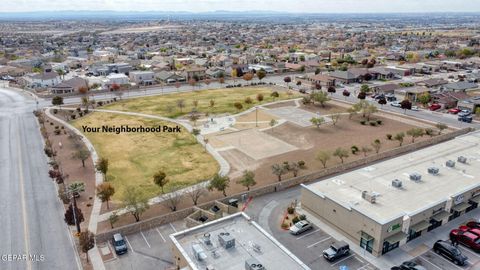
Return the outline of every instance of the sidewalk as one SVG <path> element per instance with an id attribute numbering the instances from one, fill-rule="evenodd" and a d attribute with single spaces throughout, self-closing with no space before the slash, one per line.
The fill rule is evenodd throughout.
<path id="1" fill-rule="evenodd" d="M 302 214 L 306 214 L 309 220 L 337 240 L 348 242 L 350 249 L 362 257 L 377 268 L 382 269 L 389 269 L 393 266 L 398 265 L 405 261 L 411 260 L 425 251 L 426 248 L 431 249 L 437 240 L 447 240 L 451 230 L 471 220 L 480 218 L 480 209 L 478 208 L 467 213 L 429 232 L 423 233 L 422 236 L 409 242 L 398 248 L 386 254 L 379 257 L 374 256 L 360 247 L 358 243 L 353 242 L 342 233 L 328 224 L 318 218 L 313 214 L 301 208 L 300 207 L 297 211 Z"/>

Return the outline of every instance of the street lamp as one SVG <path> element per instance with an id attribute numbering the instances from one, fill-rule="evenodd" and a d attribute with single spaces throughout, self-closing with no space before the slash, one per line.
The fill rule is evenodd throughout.
<path id="1" fill-rule="evenodd" d="M 76 214 L 76 211 L 77 207 L 75 194 L 79 194 L 79 192 L 81 192 L 85 191 L 85 189 L 84 185 L 79 185 L 74 188 L 73 189 L 69 187 L 66 192 L 67 196 L 70 195 L 71 195 L 71 199 L 73 199 L 72 209 L 73 211 L 74 222 L 76 226 L 77 232 L 77 234 L 80 234 L 81 231 L 80 224 L 78 221 Z"/>

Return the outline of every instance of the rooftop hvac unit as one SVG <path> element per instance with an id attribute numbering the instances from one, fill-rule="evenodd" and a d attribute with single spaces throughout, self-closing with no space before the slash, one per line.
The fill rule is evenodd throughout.
<path id="1" fill-rule="evenodd" d="M 203 236 L 203 240 L 204 244 L 208 246 L 212 245 L 210 235 L 209 233 L 205 233 Z"/>
<path id="2" fill-rule="evenodd" d="M 459 162 L 465 164 L 467 163 L 467 158 L 463 156 L 459 156 L 457 160 Z"/>
<path id="3" fill-rule="evenodd" d="M 199 261 L 203 261 L 207 259 L 207 256 L 203 250 L 203 248 L 198 244 L 193 244 L 192 247 L 193 253 L 195 258 Z"/>
<path id="4" fill-rule="evenodd" d="M 412 173 L 409 176 L 410 180 L 417 182 L 421 181 L 421 177 L 422 178 L 420 174 L 416 172 Z"/>
<path id="5" fill-rule="evenodd" d="M 428 169 L 428 173 L 434 175 L 438 175 L 439 173 L 439 168 L 435 167 L 429 167 Z"/>
<path id="6" fill-rule="evenodd" d="M 455 167 L 455 161 L 451 160 L 449 160 L 446 162 L 446 166 L 451 168 Z"/>
<path id="7" fill-rule="evenodd" d="M 228 233 L 223 233 L 223 232 L 218 235 L 218 239 L 221 246 L 222 246 L 226 249 L 233 248 L 235 247 L 235 239 L 227 232 Z"/>
<path id="8" fill-rule="evenodd" d="M 373 204 L 374 203 L 376 203 L 376 195 L 374 195 L 370 193 L 367 191 L 363 191 L 362 194 L 362 198 L 368 201 Z"/>
<path id="9" fill-rule="evenodd" d="M 401 188 L 402 186 L 402 181 L 398 179 L 396 179 L 392 181 L 392 186 L 397 188 Z"/>
<path id="10" fill-rule="evenodd" d="M 245 262 L 245 270 L 265 270 L 265 267 L 256 259 L 252 257 L 252 258 L 247 259 Z"/>

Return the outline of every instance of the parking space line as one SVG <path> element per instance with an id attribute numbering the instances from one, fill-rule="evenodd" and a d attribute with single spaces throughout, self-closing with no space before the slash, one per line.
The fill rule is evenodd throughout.
<path id="1" fill-rule="evenodd" d="M 438 257 L 439 257 L 448 262 L 453 266 L 458 269 L 462 269 L 462 270 L 464 269 L 460 267 L 454 264 L 454 263 L 447 259 L 434 252 L 430 252 L 433 254 L 437 256 Z"/>
<path id="2" fill-rule="evenodd" d="M 125 239 L 129 247 L 132 251 L 134 254 L 135 252 L 135 251 L 131 245 L 126 235 L 125 238 Z"/>
<path id="3" fill-rule="evenodd" d="M 421 256 L 417 257 L 421 259 L 422 259 L 422 260 L 427 262 L 428 263 L 432 265 L 436 268 L 441 270 L 443 269 L 438 266 L 434 264 L 427 259 Z"/>
<path id="4" fill-rule="evenodd" d="M 319 231 L 320 231 L 320 229 L 316 229 L 318 230 L 315 230 L 309 233 L 296 238 L 297 240 L 305 237 L 315 233 Z"/>
<path id="5" fill-rule="evenodd" d="M 156 230 L 164 242 L 166 242 L 166 240 L 157 227 Z"/>
<path id="6" fill-rule="evenodd" d="M 335 264 L 331 264 L 331 266 L 334 266 L 352 257 L 353 256 L 355 255 L 352 254 L 347 257 L 334 263 Z"/>
<path id="7" fill-rule="evenodd" d="M 145 236 L 141 230 L 140 233 L 145 241 L 149 248 L 151 248 L 151 247 Z"/>
<path id="8" fill-rule="evenodd" d="M 172 229 L 176 232 L 177 232 L 177 231 L 173 225 L 172 223 L 169 223 Z"/>
<path id="9" fill-rule="evenodd" d="M 370 267 L 369 266 L 369 264 L 367 264 L 363 266 L 357 269 L 357 270 L 361 270 L 366 269 L 366 267 Z M 369 269 L 371 268 L 368 268 L 368 270 Z"/>
<path id="10" fill-rule="evenodd" d="M 321 243 L 328 240 L 332 238 L 331 236 L 328 237 L 312 244 L 306 247 L 309 248 L 310 248 L 316 245 L 317 244 Z"/>
<path id="11" fill-rule="evenodd" d="M 359 261 L 363 264 L 366 263 L 364 262 L 356 256 L 355 255 L 355 259 Z"/>
<path id="12" fill-rule="evenodd" d="M 117 260 L 117 256 L 115 251 L 111 245 L 110 242 L 107 242 L 107 245 L 112 253 L 112 254 L 115 260 L 116 258 Z"/>
<path id="13" fill-rule="evenodd" d="M 456 247 L 464 251 L 474 255 L 474 257 L 479 258 L 480 258 L 480 255 L 471 250 L 470 250 L 467 248 L 463 246 L 459 245 Z"/>

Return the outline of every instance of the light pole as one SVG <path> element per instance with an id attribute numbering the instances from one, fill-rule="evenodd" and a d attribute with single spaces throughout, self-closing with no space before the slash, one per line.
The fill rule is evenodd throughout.
<path id="1" fill-rule="evenodd" d="M 73 199 L 72 209 L 73 211 L 74 222 L 77 230 L 77 234 L 80 234 L 81 232 L 80 223 L 77 218 L 76 211 L 77 207 L 76 200 L 76 196 L 74 196 L 80 192 L 86 191 L 83 185 L 80 185 L 73 189 L 72 190 L 69 186 L 67 193 L 67 197 L 69 195 L 71 195 L 71 199 Z"/>

